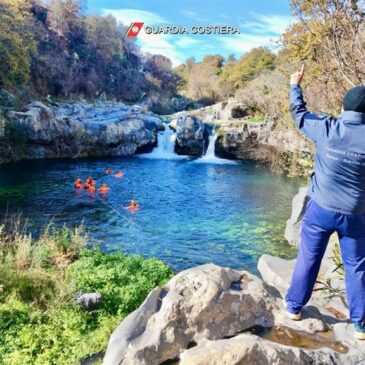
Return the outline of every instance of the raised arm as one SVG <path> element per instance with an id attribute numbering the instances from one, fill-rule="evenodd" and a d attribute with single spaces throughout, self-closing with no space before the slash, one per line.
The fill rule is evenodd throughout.
<path id="1" fill-rule="evenodd" d="M 301 71 L 291 75 L 290 88 L 290 109 L 291 115 L 297 126 L 302 133 L 307 137 L 316 143 L 316 140 L 325 134 L 327 122 L 329 122 L 329 117 L 321 115 L 313 114 L 308 111 L 303 96 L 302 90 L 300 84 L 303 78 L 304 74 L 304 67 L 303 65 Z"/>

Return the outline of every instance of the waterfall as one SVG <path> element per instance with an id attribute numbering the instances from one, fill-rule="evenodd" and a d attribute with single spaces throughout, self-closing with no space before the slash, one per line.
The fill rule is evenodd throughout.
<path id="1" fill-rule="evenodd" d="M 157 139 L 157 147 L 154 148 L 152 152 L 140 155 L 140 157 L 146 158 L 157 159 L 178 159 L 183 157 L 178 155 L 174 151 L 175 147 L 176 133 L 172 130 L 167 125 L 165 131 L 159 133 Z"/>
<path id="2" fill-rule="evenodd" d="M 209 141 L 208 148 L 203 158 L 204 159 L 208 160 L 209 159 L 215 158 L 215 148 L 216 138 L 217 138 L 215 133 L 214 133 L 209 137 Z"/>
<path id="3" fill-rule="evenodd" d="M 197 163 L 202 163 L 221 164 L 235 164 L 235 162 L 231 160 L 224 159 L 216 157 L 215 154 L 215 146 L 217 137 L 214 131 L 213 131 L 212 135 L 210 135 L 209 139 L 209 143 L 208 147 L 204 156 L 194 161 Z"/>

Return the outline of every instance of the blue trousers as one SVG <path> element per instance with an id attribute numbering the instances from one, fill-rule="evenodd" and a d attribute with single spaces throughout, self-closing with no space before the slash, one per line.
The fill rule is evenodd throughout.
<path id="1" fill-rule="evenodd" d="M 301 240 L 290 287 L 285 298 L 288 311 L 294 313 L 298 313 L 309 300 L 319 272 L 321 261 L 325 252 L 330 236 L 336 231 L 339 238 L 342 259 L 345 271 L 345 279 L 347 300 L 350 311 L 350 317 L 353 322 L 361 323 L 365 318 L 365 214 L 355 215 L 346 215 L 329 211 L 321 207 L 311 199 L 308 203 L 302 222 L 301 231 Z"/>

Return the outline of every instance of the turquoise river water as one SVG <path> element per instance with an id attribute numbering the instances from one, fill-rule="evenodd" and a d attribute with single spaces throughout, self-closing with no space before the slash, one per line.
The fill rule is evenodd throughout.
<path id="1" fill-rule="evenodd" d="M 210 262 L 225 266 L 257 272 L 256 266 L 259 256 L 264 253 L 279 255 L 283 257 L 292 257 L 295 252 L 286 242 L 283 236 L 286 221 L 290 215 L 291 201 L 299 187 L 299 181 L 270 173 L 267 169 L 248 162 L 231 163 L 209 158 L 201 160 L 163 158 L 157 153 L 154 158 L 133 157 L 127 158 L 95 158 L 90 159 L 25 161 L 3 165 L 0 169 L 0 213 L 2 219 L 15 213 L 20 213 L 31 231 L 37 233 L 52 220 L 57 225 L 77 225 L 84 221 L 90 240 L 90 244 L 98 245 L 106 252 L 120 250 L 129 254 L 140 254 L 147 257 L 157 257 L 171 266 L 175 271 Z M 110 191 L 105 195 L 74 189 L 73 182 L 76 177 L 86 178 L 90 174 L 100 185 L 103 181 L 109 185 Z M 124 209 L 131 199 L 136 199 L 140 205 L 138 212 L 132 213 Z M 105 168 L 124 171 L 124 177 L 120 179 L 105 174 Z"/>

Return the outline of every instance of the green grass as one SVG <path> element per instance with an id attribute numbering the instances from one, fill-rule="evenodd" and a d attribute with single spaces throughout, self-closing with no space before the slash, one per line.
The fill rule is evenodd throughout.
<path id="1" fill-rule="evenodd" d="M 18 221 L 10 227 L 0 226 L 0 365 L 77 365 L 85 357 L 105 350 L 109 336 L 123 318 L 139 306 L 154 287 L 163 285 L 174 274 L 167 266 L 157 259 L 147 259 L 137 256 L 126 256 L 121 253 L 105 255 L 97 249 L 85 249 L 87 238 L 82 227 L 71 229 L 64 227 L 59 230 L 49 225 L 39 239 L 35 240 L 29 234 L 22 232 Z M 103 301 L 99 308 L 92 312 L 85 312 L 72 298 L 77 292 L 97 292 L 103 293 Z"/>
<path id="2" fill-rule="evenodd" d="M 245 119 L 245 122 L 256 124 L 254 123 L 263 123 L 265 120 L 265 116 L 261 114 L 255 114 L 255 115 L 250 117 L 250 118 Z"/>

